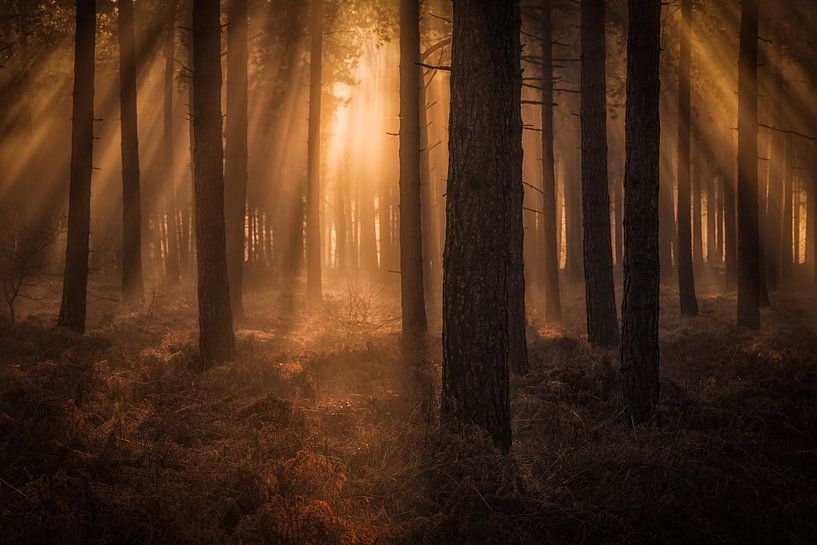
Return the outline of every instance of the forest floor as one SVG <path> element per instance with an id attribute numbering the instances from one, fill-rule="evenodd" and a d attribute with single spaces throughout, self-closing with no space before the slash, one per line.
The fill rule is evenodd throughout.
<path id="1" fill-rule="evenodd" d="M 701 296 L 701 316 L 681 319 L 674 292 L 664 292 L 661 324 L 662 392 L 659 424 L 630 429 L 620 407 L 617 352 L 591 349 L 583 336 L 580 288 L 566 300 L 563 329 L 532 328 L 529 334 L 531 373 L 512 379 L 513 441 L 511 456 L 500 455 L 476 431 L 464 437 L 443 433 L 438 427 L 439 335 L 421 360 L 402 353 L 397 334 L 399 308 L 376 287 L 331 292 L 321 313 L 307 313 L 301 304 L 273 291 L 248 297 L 248 319 L 237 328 L 237 361 L 202 371 L 196 360 L 195 298 L 190 288 L 151 293 L 145 307 L 131 313 L 117 304 L 114 286 L 95 285 L 92 292 L 89 334 L 82 337 L 54 327 L 56 300 L 42 301 L 17 325 L 0 333 L 0 542 L 19 544 L 217 544 L 575 543 L 712 544 L 817 543 L 817 296 L 793 290 L 773 294 L 773 307 L 763 311 L 763 329 L 755 334 L 734 326 L 735 294 Z"/>

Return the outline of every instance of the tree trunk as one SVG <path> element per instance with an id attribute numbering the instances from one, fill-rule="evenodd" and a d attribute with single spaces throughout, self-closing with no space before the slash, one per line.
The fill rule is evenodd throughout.
<path id="1" fill-rule="evenodd" d="M 792 137 L 786 134 L 784 145 L 783 201 L 783 212 L 781 246 L 781 280 L 786 281 L 791 279 L 793 256 L 793 247 L 792 220 L 793 212 L 792 208 L 793 198 L 793 173 L 794 153 Z"/>
<path id="2" fill-rule="evenodd" d="M 123 194 L 123 237 L 122 260 L 122 289 L 124 300 L 130 304 L 143 302 L 144 298 L 141 252 L 141 211 L 139 155 L 137 116 L 136 60 L 134 39 L 133 0 L 120 0 L 118 12 L 120 67 L 121 143 Z"/>
<path id="3" fill-rule="evenodd" d="M 174 92 L 175 54 L 176 0 L 169 0 L 166 6 L 167 11 L 166 18 L 164 59 L 165 63 L 163 118 L 163 150 L 165 175 L 168 181 L 168 186 L 165 190 L 165 212 L 167 219 L 168 250 L 165 265 L 165 273 L 167 281 L 172 284 L 178 283 L 180 274 L 179 269 L 179 243 L 177 201 L 177 185 L 174 166 Z"/>
<path id="4" fill-rule="evenodd" d="M 706 241 L 706 261 L 708 266 L 712 267 L 716 261 L 716 220 L 717 214 L 715 206 L 716 197 L 715 194 L 715 179 L 710 169 L 707 173 L 705 178 L 706 182 L 706 234 L 707 232 Z"/>
<path id="5" fill-rule="evenodd" d="M 322 296 L 321 265 L 320 192 L 320 159 L 322 60 L 322 39 L 324 0 L 312 0 L 312 7 L 309 100 L 308 149 L 306 207 L 307 299 L 313 303 L 320 303 Z"/>
<path id="6" fill-rule="evenodd" d="M 541 97 L 542 105 L 541 115 L 542 131 L 543 208 L 542 220 L 544 225 L 544 270 L 545 292 L 545 320 L 549 323 L 558 323 L 561 319 L 561 310 L 559 277 L 560 261 L 557 228 L 557 193 L 554 168 L 553 89 L 552 44 L 552 0 L 542 0 L 542 93 Z"/>
<path id="7" fill-rule="evenodd" d="M 677 217 L 678 241 L 677 254 L 680 306 L 681 314 L 694 316 L 699 313 L 695 290 L 692 254 L 690 192 L 691 88 L 690 72 L 691 60 L 691 32 L 692 0 L 682 0 L 682 17 L 681 46 L 679 68 L 679 103 L 677 175 L 678 187 Z"/>
<path id="8" fill-rule="evenodd" d="M 738 157 L 738 305 L 737 320 L 738 324 L 754 330 L 760 328 L 759 301 L 759 276 L 760 272 L 759 251 L 757 146 L 757 72 L 758 50 L 757 46 L 758 34 L 758 0 L 742 0 L 740 44 L 739 84 Z"/>
<path id="9" fill-rule="evenodd" d="M 420 88 L 422 84 L 421 69 L 418 65 L 420 51 L 419 0 L 400 0 L 400 133 L 399 157 L 400 163 L 400 212 L 399 216 L 400 234 L 400 251 L 402 330 L 404 338 L 415 340 L 425 335 L 427 329 L 424 288 L 420 168 Z"/>
<path id="10" fill-rule="evenodd" d="M 208 0 L 193 0 L 193 132 L 195 225 L 197 258 L 200 339 L 199 344 L 201 356 L 204 364 L 229 360 L 234 356 L 234 338 L 227 271 L 225 230 L 221 100 L 220 17 L 219 3 Z"/>
<path id="11" fill-rule="evenodd" d="M 694 171 L 691 171 L 692 207 L 692 230 L 693 236 L 692 241 L 693 269 L 696 276 L 703 268 L 704 261 L 703 242 L 703 181 L 707 174 L 707 165 L 701 160 L 696 160 L 693 165 Z"/>
<path id="12" fill-rule="evenodd" d="M 243 268 L 245 253 L 245 242 L 244 237 L 246 209 L 248 144 L 247 146 L 247 116 L 248 100 L 247 45 L 248 27 L 247 0 L 230 0 L 227 33 L 227 78 L 225 166 L 225 199 L 226 247 L 232 311 L 234 319 L 243 319 Z"/>
<path id="13" fill-rule="evenodd" d="M 429 140 L 426 85 L 421 78 L 420 93 L 420 124 L 421 144 L 422 148 L 420 158 L 421 207 L 424 267 L 424 288 L 426 309 L 439 309 L 441 280 L 439 254 L 439 247 L 435 214 L 437 213 L 434 200 L 433 179 L 430 163 L 430 152 L 431 144 Z"/>
<path id="14" fill-rule="evenodd" d="M 622 337 L 621 360 L 624 398 L 634 424 L 650 420 L 656 411 L 659 394 L 659 346 L 658 341 L 660 264 L 659 260 L 658 233 L 659 163 L 660 159 L 659 72 L 661 0 L 629 0 L 629 22 L 627 55 L 626 156 L 625 183 L 625 221 L 624 294 L 622 308 Z"/>
<path id="15" fill-rule="evenodd" d="M 588 339 L 591 344 L 599 346 L 614 346 L 620 341 L 616 309 L 612 259 L 607 153 L 605 42 L 605 11 L 604 0 L 581 0 L 581 34 L 582 46 L 581 91 L 582 181 L 583 243 Z"/>
<path id="16" fill-rule="evenodd" d="M 522 277 L 522 195 L 521 173 L 522 163 L 520 100 L 521 93 L 520 42 L 520 16 L 518 2 L 486 2 L 475 0 L 454 0 L 448 185 L 443 302 L 443 373 L 442 416 L 445 421 L 479 426 L 489 432 L 498 446 L 505 450 L 510 449 L 511 441 L 508 368 L 512 354 L 510 324 L 514 324 L 516 308 L 508 296 L 515 289 L 514 280 Z"/>
<path id="17" fill-rule="evenodd" d="M 726 144 L 721 165 L 724 173 L 723 180 L 725 228 L 725 287 L 730 290 L 735 288 L 737 284 L 738 257 L 737 238 L 737 216 L 735 174 L 732 166 L 735 157 L 734 148 L 729 137 L 729 143 Z M 724 124 L 721 134 L 731 134 L 729 126 Z"/>
<path id="18" fill-rule="evenodd" d="M 81 333 L 85 332 L 90 226 L 90 195 L 93 163 L 93 119 L 96 0 L 77 0 L 74 71 L 72 133 L 72 142 L 66 258 L 65 262 L 63 290 L 58 325 Z"/>

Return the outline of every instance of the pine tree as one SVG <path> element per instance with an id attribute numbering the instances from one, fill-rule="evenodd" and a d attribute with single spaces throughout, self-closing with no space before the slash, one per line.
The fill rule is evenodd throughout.
<path id="1" fill-rule="evenodd" d="M 442 414 L 445 421 L 479 426 L 489 432 L 498 446 L 507 450 L 511 443 L 509 391 L 509 361 L 512 356 L 510 324 L 517 318 L 510 315 L 517 310 L 509 298 L 515 279 L 521 277 L 522 225 L 521 69 L 520 18 L 518 2 L 484 2 L 480 0 L 454 0 L 451 82 L 451 100 L 443 304 L 443 377 Z"/>
<path id="2" fill-rule="evenodd" d="M 69 205 L 66 256 L 63 283 L 63 291 L 58 323 L 61 326 L 84 334 L 86 323 L 86 304 L 89 250 L 91 181 L 93 165 L 93 122 L 95 42 L 96 22 L 96 0 L 77 0 L 74 71 L 72 131 L 72 144 L 70 174 Z"/>
<path id="3" fill-rule="evenodd" d="M 200 338 L 199 343 L 201 357 L 204 364 L 229 360 L 234 356 L 234 338 L 227 271 L 225 229 L 221 97 L 220 12 L 219 3 L 208 0 L 193 0 L 193 21 L 192 38 L 193 60 L 193 108 L 192 115 L 195 224 Z"/>
<path id="4" fill-rule="evenodd" d="M 661 0 L 629 0 L 629 21 L 627 55 L 626 156 L 625 178 L 624 293 L 622 308 L 622 329 L 621 360 L 624 398 L 634 423 L 641 423 L 651 419 L 655 412 L 659 394 L 659 355 L 658 334 L 660 273 L 658 239 L 658 216 L 660 141 L 659 98 L 660 89 L 659 74 Z"/>
<path id="5" fill-rule="evenodd" d="M 611 346 L 619 343 L 619 333 L 615 303 L 611 240 L 610 205 L 608 187 L 605 60 L 605 11 L 604 0 L 582 0 L 581 9 L 582 68 L 581 79 L 582 187 L 584 259 L 588 339 L 591 344 L 601 346 Z"/>

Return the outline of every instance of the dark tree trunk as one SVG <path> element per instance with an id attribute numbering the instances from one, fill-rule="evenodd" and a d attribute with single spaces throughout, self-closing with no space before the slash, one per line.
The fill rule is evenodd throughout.
<path id="1" fill-rule="evenodd" d="M 725 240 L 725 287 L 730 290 L 735 288 L 737 284 L 737 216 L 735 174 L 733 165 L 735 158 L 731 137 L 725 146 L 721 167 L 724 173 L 722 183 L 724 196 Z M 729 134 L 730 129 L 728 125 L 722 127 L 723 134 Z"/>
<path id="2" fill-rule="evenodd" d="M 698 314 L 698 307 L 695 290 L 692 254 L 690 190 L 691 90 L 690 70 L 691 60 L 691 32 L 692 0 L 682 0 L 682 16 L 681 45 L 679 69 L 679 105 L 677 175 L 678 185 L 677 210 L 678 248 L 677 254 L 680 308 L 682 314 L 693 316 Z"/>
<path id="3" fill-rule="evenodd" d="M 703 244 L 703 208 L 702 204 L 703 196 L 703 185 L 707 170 L 705 163 L 701 159 L 694 162 L 691 172 L 692 206 L 691 205 L 692 217 L 692 241 L 693 269 L 696 276 L 703 268 L 704 261 Z"/>
<path id="4" fill-rule="evenodd" d="M 203 363 L 231 360 L 234 355 L 234 337 L 227 270 L 225 233 L 221 98 L 220 19 L 219 3 L 208 0 L 193 0 L 193 132 L 195 224 L 197 259 L 200 341 L 199 346 Z"/>
<path id="5" fill-rule="evenodd" d="M 248 77 L 247 60 L 248 54 L 247 47 L 248 25 L 247 0 L 231 0 L 227 31 L 227 79 L 225 165 L 225 200 L 226 246 L 232 312 L 235 319 L 243 319 L 243 268 L 245 253 L 245 242 L 244 237 L 246 209 L 248 144 L 247 139 Z"/>
<path id="6" fill-rule="evenodd" d="M 759 247 L 757 151 L 757 72 L 758 50 L 757 46 L 758 34 L 758 0 L 742 0 L 740 46 L 739 82 L 738 161 L 739 168 L 738 183 L 738 303 L 737 324 L 753 329 L 760 328 L 759 301 L 759 276 L 760 272 Z"/>
<path id="7" fill-rule="evenodd" d="M 544 253 L 545 308 L 545 320 L 549 323 L 559 322 L 561 318 L 561 310 L 559 276 L 560 262 L 557 223 L 557 197 L 555 175 L 553 113 L 552 21 L 552 0 L 542 0 L 542 94 L 541 98 L 542 104 L 542 129 L 541 135 L 542 143 L 543 197 Z"/>
<path id="8" fill-rule="evenodd" d="M 716 198 L 715 193 L 715 182 L 711 170 L 707 172 L 705 179 L 706 189 L 706 227 L 707 225 L 706 261 L 710 267 L 716 262 L 716 221 L 717 215 L 715 205 Z"/>
<path id="9" fill-rule="evenodd" d="M 433 180 L 430 164 L 430 154 L 431 144 L 429 140 L 426 86 L 421 79 L 420 92 L 420 122 L 421 144 L 422 148 L 420 158 L 421 202 L 422 225 L 424 268 L 424 290 L 427 309 L 435 309 L 438 313 L 441 298 L 440 289 L 442 281 L 440 267 L 440 253 L 437 232 L 435 198 L 432 190 Z"/>
<path id="10" fill-rule="evenodd" d="M 665 281 L 670 281 L 673 277 L 674 268 L 673 255 L 677 257 L 678 241 L 675 214 L 675 209 L 673 201 L 673 185 L 671 176 L 667 175 L 661 181 L 659 191 L 659 212 L 660 222 L 659 229 L 661 278 Z"/>
<path id="11" fill-rule="evenodd" d="M 717 170 L 718 174 L 713 181 L 715 186 L 714 189 L 717 196 L 715 203 L 715 263 L 719 264 L 723 264 L 723 175 L 720 171 L 720 166 Z"/>
<path id="12" fill-rule="evenodd" d="M 791 279 L 793 256 L 793 237 L 792 220 L 793 212 L 792 208 L 793 196 L 793 166 L 795 153 L 794 153 L 792 137 L 786 134 L 784 146 L 783 202 L 782 236 L 781 239 L 781 280 L 787 281 Z"/>
<path id="13" fill-rule="evenodd" d="M 613 346 L 619 342 L 619 333 L 616 309 L 612 257 L 607 155 L 605 41 L 605 12 L 604 0 L 581 0 L 582 71 L 581 76 L 582 195 L 584 261 L 588 339 L 591 344 L 599 346 Z"/>
<path id="14" fill-rule="evenodd" d="M 625 193 L 625 223 L 624 294 L 622 308 L 622 336 L 621 359 L 624 398 L 634 423 L 641 423 L 651 419 L 656 410 L 659 394 L 659 350 L 658 339 L 660 270 L 658 240 L 659 219 L 658 214 L 660 142 L 659 103 L 659 69 L 661 0 L 629 0 L 629 18 L 627 62 L 626 146 Z"/>
<path id="15" fill-rule="evenodd" d="M 306 221 L 307 299 L 313 303 L 320 302 L 322 297 L 321 264 L 320 192 L 320 147 L 321 113 L 322 61 L 322 37 L 324 0 L 312 0 L 311 21 L 310 77 L 309 94 L 308 151 L 306 205 Z"/>
<path id="16" fill-rule="evenodd" d="M 581 185 L 580 160 L 575 160 L 573 153 L 562 157 L 564 168 L 564 175 L 563 184 L 565 204 L 565 240 L 566 274 L 569 281 L 575 283 L 583 281 L 584 272 L 583 263 L 583 257 L 581 195 Z M 574 132 L 571 130 L 567 133 L 569 141 L 576 137 L 574 148 L 579 149 L 581 144 L 579 131 Z"/>
<path id="17" fill-rule="evenodd" d="M 443 375 L 442 416 L 445 421 L 480 426 L 491 434 L 497 446 L 507 451 L 511 444 L 509 392 L 509 367 L 513 338 L 509 328 L 516 318 L 510 314 L 517 311 L 507 295 L 515 288 L 514 280 L 521 277 L 522 225 L 522 162 L 520 100 L 521 91 L 520 44 L 520 18 L 518 2 L 486 2 L 475 0 L 455 0 L 452 50 L 451 105 L 443 302 Z"/>
<path id="18" fill-rule="evenodd" d="M 62 299 L 58 321 L 59 325 L 81 333 L 85 332 L 90 225 L 90 194 L 93 163 L 93 120 L 96 0 L 78 0 L 76 6 L 76 24 L 73 99 L 72 143 L 66 256 Z"/>
<path id="19" fill-rule="evenodd" d="M 141 209 L 139 155 L 137 116 L 136 61 L 134 37 L 133 0 L 120 0 L 118 14 L 120 65 L 121 145 L 123 191 L 123 237 L 122 260 L 122 288 L 124 300 L 129 303 L 141 303 L 144 298 L 141 252 Z"/>
<path id="20" fill-rule="evenodd" d="M 176 0 L 169 0 L 166 6 L 164 57 L 165 65 L 164 84 L 163 127 L 163 150 L 165 175 L 168 181 L 168 187 L 165 191 L 165 211 L 167 218 L 168 249 L 165 270 L 166 279 L 172 284 L 178 283 L 180 274 L 179 269 L 179 243 L 177 201 L 178 192 L 174 166 L 174 96 L 175 50 Z"/>
<path id="21" fill-rule="evenodd" d="M 423 256 L 420 169 L 420 103 L 421 69 L 418 65 L 420 52 L 419 9 L 419 0 L 400 0 L 400 134 L 399 156 L 400 162 L 400 253 L 402 324 L 403 338 L 415 340 L 425 335 L 427 329 L 423 274 Z"/>

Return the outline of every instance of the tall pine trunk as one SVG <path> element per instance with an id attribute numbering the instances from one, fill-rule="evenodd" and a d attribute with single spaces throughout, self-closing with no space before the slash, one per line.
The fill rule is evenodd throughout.
<path id="1" fill-rule="evenodd" d="M 659 261 L 658 235 L 659 219 L 658 214 L 660 146 L 659 93 L 660 89 L 659 74 L 661 0 L 628 0 L 629 20 L 627 58 L 626 150 L 625 186 L 625 219 L 624 294 L 622 308 L 622 335 L 621 360 L 624 398 L 634 424 L 650 420 L 656 411 L 659 394 L 659 350 L 658 339 L 660 266 Z"/>
<path id="2" fill-rule="evenodd" d="M 416 339 L 423 336 L 427 330 L 423 274 L 423 256 L 420 169 L 420 88 L 422 84 L 421 69 L 418 65 L 420 51 L 419 0 L 400 0 L 400 133 L 399 157 L 400 163 L 400 212 L 399 216 L 400 232 L 400 252 L 402 327 L 404 339 Z"/>
<path id="3" fill-rule="evenodd" d="M 76 23 L 72 117 L 72 141 L 66 258 L 63 282 L 63 291 L 58 324 L 81 333 L 85 332 L 90 226 L 90 211 L 91 183 L 93 164 L 93 123 L 95 39 L 96 0 L 76 0 Z"/>
<path id="4" fill-rule="evenodd" d="M 678 249 L 677 255 L 680 307 L 682 315 L 698 315 L 698 307 L 695 290 L 692 254 L 692 244 L 690 198 L 691 181 L 690 170 L 691 112 L 691 81 L 690 77 L 691 55 L 691 32 L 692 0 L 682 0 L 681 46 L 679 68 L 679 103 L 677 175 L 678 186 L 677 209 Z"/>
<path id="5" fill-rule="evenodd" d="M 706 259 L 707 265 L 711 267 L 716 261 L 716 219 L 717 215 L 715 207 L 716 196 L 715 195 L 715 179 L 710 169 L 706 175 L 705 179 L 706 187 L 706 241 Z"/>
<path id="6" fill-rule="evenodd" d="M 584 260 L 588 340 L 591 344 L 599 346 L 612 346 L 619 342 L 619 333 L 616 309 L 612 259 L 610 209 L 608 182 L 606 107 L 605 30 L 605 11 L 604 0 L 581 0 L 581 19 L 582 61 L 581 77 L 582 195 Z"/>
<path id="7" fill-rule="evenodd" d="M 164 79 L 163 130 L 163 148 L 165 176 L 168 181 L 165 191 L 165 212 L 167 219 L 168 250 L 165 265 L 165 275 L 169 283 L 174 284 L 178 283 L 180 274 L 179 267 L 179 237 L 177 203 L 178 190 L 174 166 L 174 97 L 175 51 L 176 0 L 168 0 L 166 6 L 164 57 L 165 67 Z"/>
<path id="8" fill-rule="evenodd" d="M 442 416 L 445 421 L 479 426 L 489 432 L 498 446 L 507 451 L 511 443 L 508 364 L 512 354 L 510 325 L 517 319 L 511 313 L 518 311 L 508 295 L 514 288 L 514 280 L 522 277 L 522 262 L 518 258 L 522 251 L 522 161 L 520 99 L 521 92 L 520 41 L 520 16 L 518 2 L 484 2 L 480 0 L 454 0 L 451 87 L 451 104 L 443 301 L 443 375 Z"/>
<path id="9" fill-rule="evenodd" d="M 123 237 L 122 260 L 122 290 L 125 301 L 131 303 L 142 303 L 144 296 L 141 251 L 141 213 L 140 180 L 137 110 L 136 57 L 135 53 L 133 0 L 120 0 L 118 14 L 120 65 L 121 143 L 123 195 Z"/>
<path id="10" fill-rule="evenodd" d="M 757 90 L 758 32 L 758 0 L 742 0 L 739 69 L 738 169 L 738 303 L 737 324 L 753 329 L 760 328 L 759 301 L 759 276 L 760 272 L 758 206 L 757 132 L 758 94 Z"/>
<path id="11" fill-rule="evenodd" d="M 247 0 L 230 0 L 227 34 L 227 79 L 225 165 L 225 211 L 227 266 L 233 317 L 237 319 L 243 318 L 243 269 L 245 250 L 244 240 L 247 184 L 248 175 L 247 171 L 248 153 L 247 135 L 248 83 L 247 61 L 248 53 L 247 48 L 248 26 Z"/>
<path id="12" fill-rule="evenodd" d="M 552 21 L 552 0 L 542 0 L 542 93 L 541 97 L 542 105 L 541 115 L 542 129 L 541 135 L 542 147 L 543 191 L 544 257 L 545 301 L 545 320 L 550 323 L 560 322 L 561 318 L 561 308 L 559 278 L 560 261 L 557 222 L 557 196 L 555 176 L 554 145 L 553 112 Z"/>
<path id="13" fill-rule="evenodd" d="M 311 37 L 309 101 L 308 142 L 306 206 L 306 245 L 307 279 L 306 283 L 307 299 L 313 303 L 320 302 L 322 297 L 321 264 L 320 194 L 320 159 L 322 60 L 322 41 L 324 0 L 312 0 L 311 19 Z"/>
<path id="14" fill-rule="evenodd" d="M 735 288 L 737 284 L 738 257 L 737 234 L 736 178 L 734 164 L 734 149 L 731 136 L 723 149 L 721 166 L 723 173 L 722 187 L 724 195 L 724 219 L 725 226 L 724 230 L 725 240 L 725 287 L 730 290 Z M 728 124 L 722 124 L 722 134 L 731 134 Z"/>
<path id="15" fill-rule="evenodd" d="M 193 0 L 193 24 L 192 37 L 193 59 L 193 110 L 194 198 L 200 339 L 199 344 L 201 357 L 204 364 L 232 359 L 234 355 L 234 338 L 227 269 L 225 231 L 221 96 L 222 79 L 220 53 L 220 3 L 209 0 Z"/>
<path id="16" fill-rule="evenodd" d="M 783 210 L 781 246 L 781 280 L 786 281 L 791 280 L 793 257 L 793 230 L 792 225 L 793 209 L 792 205 L 793 201 L 793 181 L 794 147 L 792 137 L 786 134 L 784 142 L 784 163 L 783 186 Z"/>

